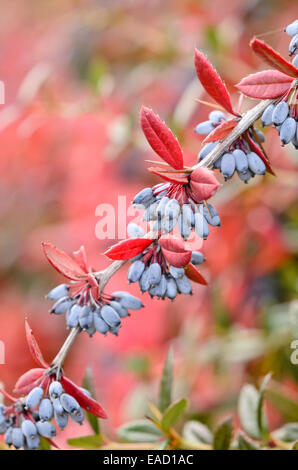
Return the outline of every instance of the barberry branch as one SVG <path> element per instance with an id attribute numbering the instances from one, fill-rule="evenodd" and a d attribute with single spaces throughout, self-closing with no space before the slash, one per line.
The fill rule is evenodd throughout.
<path id="1" fill-rule="evenodd" d="M 276 101 L 272 99 L 268 99 L 260 102 L 242 116 L 237 125 L 228 135 L 225 139 L 221 142 L 203 159 L 197 164 L 192 167 L 192 170 L 201 167 L 210 167 L 228 148 L 236 139 L 253 125 L 256 120 L 260 118 L 264 111 L 270 104 Z M 71 346 L 82 329 L 77 327 L 71 330 L 60 350 L 53 361 L 52 366 L 57 368 L 59 373 Z M 111 263 L 105 270 L 95 273 L 94 274 L 99 283 L 99 293 L 101 293 L 110 279 L 127 261 L 125 260 L 118 260 Z M 152 232 L 145 234 L 144 238 L 152 238 Z"/>
<path id="2" fill-rule="evenodd" d="M 191 168 L 194 170 L 200 167 L 211 167 L 216 160 L 226 151 L 233 142 L 252 126 L 257 119 L 259 119 L 265 110 L 270 104 L 275 102 L 277 100 L 270 99 L 260 101 L 257 105 L 245 113 L 239 121 L 237 125 L 227 136 L 223 141 L 216 145 L 216 147 L 204 158 L 198 163 Z"/>

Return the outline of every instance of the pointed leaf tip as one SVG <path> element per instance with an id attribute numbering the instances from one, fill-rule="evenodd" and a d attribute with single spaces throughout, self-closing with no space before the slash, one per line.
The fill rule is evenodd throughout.
<path id="1" fill-rule="evenodd" d="M 195 52 L 195 66 L 198 77 L 202 85 L 210 96 L 220 105 L 230 113 L 230 114 L 237 115 L 233 110 L 229 93 L 224 83 L 212 65 L 203 53 L 196 49 Z"/>
<path id="2" fill-rule="evenodd" d="M 146 138 L 151 147 L 162 159 L 175 169 L 183 169 L 183 153 L 178 141 L 172 132 L 160 118 L 159 116 L 154 113 L 151 109 L 143 106 L 141 109 L 140 117 L 141 127 Z"/>
<path id="3" fill-rule="evenodd" d="M 73 258 L 63 251 L 59 249 L 51 243 L 47 242 L 42 243 L 43 250 L 47 259 L 50 263 L 58 272 L 62 274 L 66 277 L 72 280 L 80 280 L 85 279 L 87 275 L 78 262 Z"/>
<path id="4" fill-rule="evenodd" d="M 273 99 L 283 95 L 290 87 L 292 82 L 292 78 L 285 74 L 276 70 L 268 70 L 252 74 L 242 79 L 236 86 L 243 94 L 249 97 L 259 99 Z"/>
<path id="5" fill-rule="evenodd" d="M 49 365 L 44 359 L 38 344 L 33 334 L 30 326 L 27 320 L 25 320 L 25 327 L 26 337 L 28 344 L 30 352 L 33 358 L 38 365 L 46 369 Z"/>
<path id="6" fill-rule="evenodd" d="M 257 38 L 253 38 L 250 43 L 250 46 L 254 52 L 258 55 L 268 64 L 272 67 L 281 72 L 291 77 L 296 78 L 298 77 L 298 69 L 292 64 L 284 59 L 280 54 L 267 44 L 261 40 Z"/>
<path id="7" fill-rule="evenodd" d="M 95 400 L 82 391 L 80 387 L 79 387 L 65 376 L 61 376 L 61 383 L 65 391 L 74 397 L 78 402 L 81 407 L 90 413 L 97 417 L 105 419 L 108 417 L 105 412 L 99 403 Z"/>
<path id="8" fill-rule="evenodd" d="M 237 123 L 238 122 L 233 119 L 222 122 L 221 124 L 220 124 L 209 134 L 207 136 L 203 141 L 202 144 L 205 144 L 211 142 L 215 142 L 223 139 L 236 127 Z"/>

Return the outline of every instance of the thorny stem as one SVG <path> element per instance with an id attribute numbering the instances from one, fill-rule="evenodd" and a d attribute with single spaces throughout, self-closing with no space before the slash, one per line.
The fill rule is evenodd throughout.
<path id="1" fill-rule="evenodd" d="M 276 101 L 275 99 L 267 99 L 260 102 L 254 107 L 245 113 L 236 126 L 223 141 L 218 144 L 205 158 L 191 168 L 192 170 L 204 166 L 208 167 L 213 165 L 213 164 L 219 157 L 241 134 L 251 127 L 256 120 L 260 118 L 267 106 Z M 71 346 L 78 335 L 82 330 L 79 326 L 74 329 L 72 329 L 54 360 L 52 365 L 58 368 L 58 372 L 60 372 L 61 368 Z M 94 273 L 99 281 L 99 292 L 102 292 L 109 280 L 126 262 L 126 260 L 112 262 L 103 272 Z M 145 235 L 146 239 L 152 236 L 151 232 Z"/>

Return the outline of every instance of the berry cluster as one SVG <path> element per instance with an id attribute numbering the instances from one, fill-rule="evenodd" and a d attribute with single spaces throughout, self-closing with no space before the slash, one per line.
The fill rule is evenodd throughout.
<path id="1" fill-rule="evenodd" d="M 188 184 L 182 185 L 171 183 L 162 183 L 150 188 L 146 188 L 140 191 L 133 199 L 133 205 L 138 208 L 143 207 L 145 211 L 143 220 L 149 222 L 153 222 L 152 230 L 164 234 L 172 232 L 177 225 L 182 238 L 186 241 L 190 236 L 193 229 L 199 237 L 206 239 L 209 234 L 209 225 L 214 226 L 220 226 L 220 218 L 216 210 L 211 204 L 204 202 L 197 203 L 191 190 L 191 188 Z"/>
<path id="2" fill-rule="evenodd" d="M 17 449 L 21 448 L 26 449 L 37 449 L 40 445 L 41 437 L 48 439 L 52 439 L 56 434 L 56 429 L 51 421 L 54 417 L 58 428 L 63 429 L 67 426 L 69 416 L 77 423 L 82 424 L 84 418 L 84 414 L 79 404 L 75 398 L 69 394 L 65 392 L 60 382 L 55 380 L 49 383 L 49 378 L 41 385 L 33 388 L 26 397 L 16 401 L 9 407 L 0 406 L 0 432 L 5 433 L 4 438 L 5 443 L 9 446 L 13 445 Z M 87 390 L 81 389 L 86 394 L 90 394 Z"/>
<path id="3" fill-rule="evenodd" d="M 237 139 L 233 143 L 227 151 L 220 155 L 213 165 L 213 169 L 218 169 L 222 174 L 226 180 L 231 179 L 236 170 L 239 178 L 247 184 L 248 180 L 256 175 L 264 175 L 266 171 L 266 166 L 263 159 L 259 156 L 263 149 L 257 144 L 264 143 L 264 135 L 259 129 L 250 128 L 248 132 L 242 135 Z M 226 115 L 217 109 L 209 114 L 209 120 L 196 125 L 195 132 L 201 135 L 207 135 L 212 132 L 222 123 L 226 121 Z M 198 161 L 202 160 L 215 148 L 219 141 L 217 140 L 208 143 L 202 148 L 198 155 Z M 257 145 L 258 154 L 254 151 Z"/>
<path id="4" fill-rule="evenodd" d="M 298 148 L 298 112 L 297 101 L 298 85 L 296 80 L 274 104 L 270 104 L 265 110 L 262 116 L 262 126 L 268 126 L 273 124 L 277 130 L 279 134 L 282 146 L 286 145 L 291 142 L 296 149 Z M 296 20 L 286 27 L 285 31 L 292 39 L 289 45 L 289 54 L 295 56 L 291 63 L 298 68 L 298 20 Z"/>
<path id="5" fill-rule="evenodd" d="M 178 294 L 192 295 L 192 288 L 191 283 L 185 272 L 185 267 L 177 267 L 170 265 L 163 253 L 160 245 L 157 240 L 133 260 L 128 272 L 128 279 L 129 283 L 133 283 L 138 282 L 142 293 L 148 291 L 151 298 L 155 297 L 163 299 L 168 298 L 173 301 Z M 202 253 L 193 251 L 190 260 L 193 265 L 198 265 L 204 262 L 205 259 Z"/>
<path id="6" fill-rule="evenodd" d="M 292 64 L 296 67 L 298 67 L 298 20 L 295 20 L 295 21 L 288 25 L 285 29 L 286 34 L 292 38 L 289 45 L 289 52 L 290 56 L 295 55 L 295 56 L 292 61 Z"/>
<path id="7" fill-rule="evenodd" d="M 61 284 L 52 289 L 47 295 L 48 299 L 55 301 L 55 303 L 49 312 L 59 315 L 66 313 L 66 323 L 68 328 L 74 328 L 79 327 L 88 333 L 91 338 L 96 331 L 105 335 L 109 332 L 117 336 L 121 325 L 121 318 L 129 316 L 129 309 L 134 310 L 139 310 L 143 305 L 139 299 L 125 292 L 115 292 L 111 295 L 99 292 L 98 281 L 96 276 L 88 269 L 87 273 L 79 278 L 72 271 L 71 275 L 72 281 L 68 284 Z M 49 244 L 44 244 L 45 252 L 52 265 L 57 269 L 57 265 L 53 261 L 53 253 L 57 257 L 57 252 L 61 258 L 62 254 L 73 262 L 74 264 L 75 260 L 70 258 L 66 254 Z M 59 271 L 65 274 L 65 266 L 60 267 Z M 84 253 L 83 247 L 80 251 Z M 71 277 L 68 271 L 68 277 Z"/>

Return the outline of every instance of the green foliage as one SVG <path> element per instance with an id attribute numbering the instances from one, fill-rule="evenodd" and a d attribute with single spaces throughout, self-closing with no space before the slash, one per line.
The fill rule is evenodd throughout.
<path id="1" fill-rule="evenodd" d="M 172 395 L 173 375 L 173 366 L 174 356 L 173 351 L 174 350 L 170 349 L 167 356 L 164 367 L 162 375 L 160 384 L 159 403 L 159 409 L 163 412 L 167 409 L 171 402 Z"/>
<path id="2" fill-rule="evenodd" d="M 179 400 L 170 405 L 165 411 L 162 418 L 161 423 L 163 429 L 168 430 L 177 423 L 177 422 L 184 414 L 187 408 L 188 404 L 188 403 L 187 399 L 183 398 Z"/>
<path id="3" fill-rule="evenodd" d="M 95 449 L 100 447 L 102 443 L 102 439 L 100 435 L 90 435 L 86 436 L 82 436 L 82 437 L 68 439 L 67 443 L 72 446 L 78 448 L 86 450 L 90 450 Z"/>
<path id="4" fill-rule="evenodd" d="M 156 442 L 163 435 L 161 431 L 150 421 L 146 419 L 141 419 L 139 420 L 135 420 L 128 423 L 118 428 L 117 432 L 119 437 L 124 440 L 128 442 Z"/>
<path id="5" fill-rule="evenodd" d="M 216 450 L 228 450 L 230 447 L 232 439 L 233 433 L 233 428 L 232 419 L 228 418 L 219 426 L 215 432 L 213 442 L 213 449 Z"/>
<path id="6" fill-rule="evenodd" d="M 96 398 L 94 390 L 94 385 L 93 374 L 91 368 L 87 368 L 83 379 L 82 386 L 91 393 L 92 398 Z M 99 419 L 87 411 L 86 414 L 89 423 L 90 423 L 91 427 L 96 435 L 100 435 L 100 430 Z"/>

